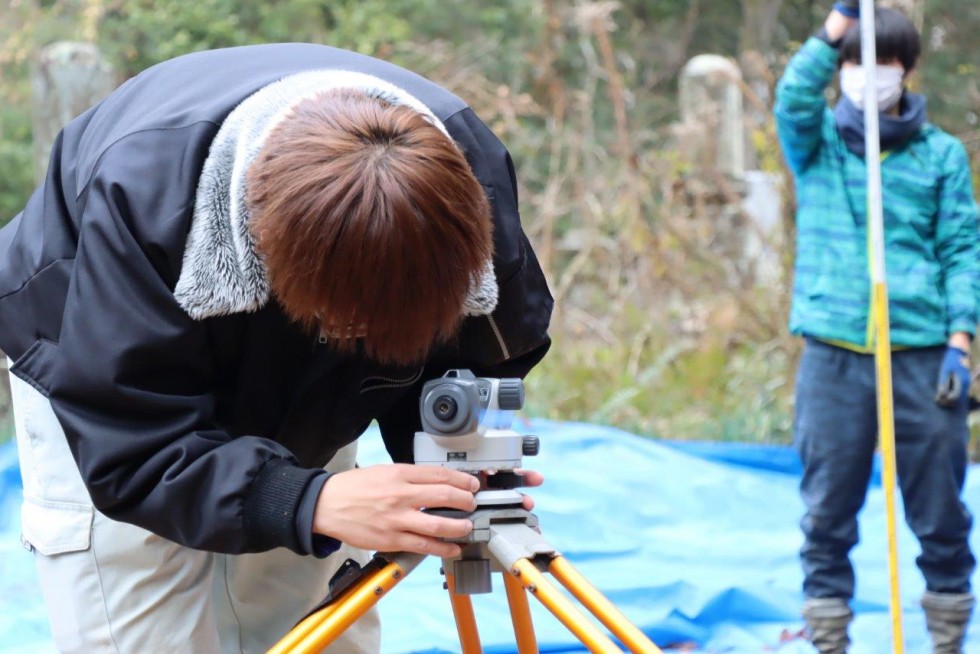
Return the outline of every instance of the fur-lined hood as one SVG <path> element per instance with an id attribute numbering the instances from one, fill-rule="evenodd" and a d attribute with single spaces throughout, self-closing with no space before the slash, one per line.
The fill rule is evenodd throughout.
<path id="1" fill-rule="evenodd" d="M 198 183 L 193 216 L 180 275 L 174 294 L 181 307 L 195 320 L 243 312 L 255 312 L 269 302 L 270 288 L 266 270 L 248 226 L 249 216 L 246 202 L 248 169 L 259 153 L 269 133 L 303 100 L 333 89 L 355 89 L 393 104 L 406 105 L 418 111 L 449 137 L 446 128 L 424 104 L 403 89 L 370 75 L 342 70 L 308 72 L 292 75 L 263 88 L 245 100 L 229 114 L 212 143 Z M 479 275 L 475 276 L 464 304 L 463 315 L 489 315 L 496 306 L 498 293 L 492 262 L 488 259 Z"/>

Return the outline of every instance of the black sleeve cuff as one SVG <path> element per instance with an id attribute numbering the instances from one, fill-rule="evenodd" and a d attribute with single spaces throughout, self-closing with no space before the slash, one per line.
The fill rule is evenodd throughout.
<path id="1" fill-rule="evenodd" d="M 839 49 L 844 38 L 840 38 L 835 40 L 831 40 L 827 32 L 826 27 L 821 27 L 819 31 L 813 36 L 821 40 L 830 46 L 835 49 Z"/>
<path id="2" fill-rule="evenodd" d="M 331 475 L 325 471 L 320 475 L 313 478 L 308 485 L 300 504 L 297 512 L 295 525 L 298 539 L 303 554 L 310 554 L 318 558 L 325 558 L 340 549 L 341 543 L 338 539 L 313 532 L 314 515 L 318 498 L 324 484 Z"/>
<path id="3" fill-rule="evenodd" d="M 301 468 L 284 459 L 272 459 L 264 465 L 251 485 L 245 499 L 243 511 L 243 525 L 250 551 L 254 552 L 271 550 L 277 547 L 285 547 L 297 553 L 305 553 L 297 533 L 297 518 L 301 503 L 310 484 L 318 477 L 326 474 L 323 470 Z"/>

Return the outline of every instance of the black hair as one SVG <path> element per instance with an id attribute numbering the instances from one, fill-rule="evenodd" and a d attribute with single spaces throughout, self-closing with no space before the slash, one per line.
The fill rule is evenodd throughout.
<path id="1" fill-rule="evenodd" d="M 889 8 L 879 7 L 875 9 L 876 55 L 879 61 L 898 59 L 906 71 L 912 70 L 915 66 L 921 51 L 920 35 L 910 20 L 902 12 Z M 861 63 L 860 24 L 854 24 L 845 34 L 841 42 L 838 67 L 845 62 Z"/>

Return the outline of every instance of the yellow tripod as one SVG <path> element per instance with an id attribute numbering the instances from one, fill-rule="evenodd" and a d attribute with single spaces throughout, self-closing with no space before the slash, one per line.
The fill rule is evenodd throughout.
<path id="1" fill-rule="evenodd" d="M 460 557 L 443 560 L 443 570 L 463 654 L 476 654 L 482 651 L 470 594 L 490 592 L 491 571 L 502 572 L 519 654 L 532 654 L 538 651 L 526 591 L 535 597 L 550 611 L 593 653 L 620 653 L 621 649 L 544 576 L 547 571 L 634 654 L 652 654 L 662 652 L 639 629 L 632 624 L 541 536 L 536 517 L 522 508 L 520 494 L 513 491 L 481 491 L 477 495 L 478 509 L 471 514 L 445 511 L 441 515 L 466 516 L 474 522 L 474 530 L 461 544 L 463 548 Z M 362 569 L 353 561 L 332 580 L 330 593 L 323 603 L 276 644 L 267 654 L 315 654 L 330 644 L 425 559 L 425 555 L 406 553 L 379 553 Z"/>

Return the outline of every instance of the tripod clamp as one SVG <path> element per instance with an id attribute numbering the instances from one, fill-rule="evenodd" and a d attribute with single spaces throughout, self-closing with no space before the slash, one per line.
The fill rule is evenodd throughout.
<path id="1" fill-rule="evenodd" d="M 469 519 L 473 524 L 473 529 L 467 536 L 457 539 L 446 539 L 462 546 L 462 554 L 451 559 L 443 559 L 443 570 L 450 570 L 455 579 L 455 593 L 468 595 L 492 592 L 491 572 L 507 572 L 517 559 L 551 559 L 558 555 L 556 550 L 541 537 L 537 516 L 522 508 L 522 494 L 511 490 L 480 491 L 476 494 L 477 510 L 469 512 L 436 509 L 427 512 L 440 516 Z"/>

